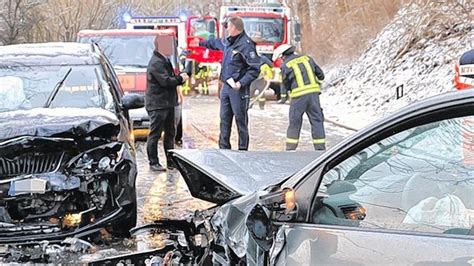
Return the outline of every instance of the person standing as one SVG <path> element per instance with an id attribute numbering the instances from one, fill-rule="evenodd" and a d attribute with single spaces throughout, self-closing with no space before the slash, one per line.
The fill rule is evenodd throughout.
<path id="1" fill-rule="evenodd" d="M 252 108 L 253 103 L 258 100 L 259 108 L 263 111 L 266 102 L 265 91 L 270 86 L 271 80 L 273 77 L 273 72 L 272 68 L 273 64 L 266 56 L 262 55 L 260 57 L 261 62 L 260 63 L 260 70 L 258 78 L 251 83 L 250 88 L 250 96 L 255 98 L 252 101 L 250 108 Z"/>
<path id="2" fill-rule="evenodd" d="M 174 148 L 175 129 L 175 108 L 178 104 L 178 99 L 177 86 L 181 85 L 189 78 L 185 73 L 178 75 L 174 73 L 172 65 L 168 58 L 163 55 L 159 52 L 159 40 L 157 36 L 154 43 L 155 49 L 147 67 L 147 88 L 145 98 L 145 106 L 150 118 L 150 132 L 147 141 L 147 153 L 151 171 L 165 171 L 166 169 L 159 163 L 158 152 L 158 143 L 163 131 L 165 132 L 163 144 L 167 161 L 167 166 L 170 170 L 175 168 L 173 163 L 168 153 L 169 150 Z"/>
<path id="3" fill-rule="evenodd" d="M 286 150 L 296 150 L 298 144 L 303 118 L 303 114 L 306 113 L 310 121 L 313 141 L 314 150 L 325 150 L 325 141 L 324 118 L 322 110 L 320 106 L 320 84 L 324 77 L 324 73 L 311 57 L 304 55 L 299 55 L 295 53 L 295 47 L 287 44 L 283 44 L 275 49 L 272 59 L 274 61 L 281 57 L 283 61 L 281 68 L 283 80 L 281 90 L 282 95 L 288 95 L 291 99 L 289 114 L 289 125 L 287 131 Z M 287 98 L 282 96 L 280 103 L 284 103 Z"/>
<path id="4" fill-rule="evenodd" d="M 190 45 L 195 46 L 203 46 L 210 49 L 217 50 L 222 50 L 224 54 L 222 64 L 222 69 L 220 79 L 223 83 L 223 87 L 220 91 L 220 126 L 219 147 L 222 149 L 231 149 L 230 139 L 233 117 L 235 117 L 239 135 L 238 150 L 248 150 L 249 140 L 248 123 L 249 89 L 251 82 L 257 78 L 259 74 L 260 59 L 257 54 L 255 43 L 245 34 L 243 20 L 239 17 L 230 17 L 223 25 L 226 29 L 229 36 L 221 39 L 213 39 L 199 42 L 199 39 L 194 39 Z"/>

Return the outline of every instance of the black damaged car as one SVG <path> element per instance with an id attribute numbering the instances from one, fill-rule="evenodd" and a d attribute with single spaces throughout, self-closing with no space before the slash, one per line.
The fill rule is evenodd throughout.
<path id="1" fill-rule="evenodd" d="M 69 237 L 83 237 L 104 228 L 117 235 L 129 235 L 129 230 L 136 225 L 136 202 L 135 181 L 137 173 L 134 144 L 128 110 L 143 107 L 143 97 L 135 94 L 124 95 L 111 65 L 96 45 L 72 43 L 47 43 L 0 46 L 0 243 L 19 243 L 34 240 L 59 240 Z"/>

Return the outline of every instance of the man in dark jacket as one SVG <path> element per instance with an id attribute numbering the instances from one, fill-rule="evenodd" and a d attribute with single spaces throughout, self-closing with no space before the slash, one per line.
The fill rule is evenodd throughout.
<path id="1" fill-rule="evenodd" d="M 159 163 L 158 152 L 158 142 L 164 129 L 164 139 L 163 143 L 166 156 L 168 169 L 174 169 L 172 161 L 168 156 L 168 151 L 174 148 L 174 140 L 176 128 L 175 125 L 175 108 L 178 104 L 178 99 L 177 86 L 182 85 L 188 78 L 187 74 L 175 75 L 172 65 L 168 58 L 161 54 L 158 49 L 159 45 L 157 37 L 155 40 L 155 49 L 148 65 L 147 72 L 147 80 L 146 103 L 145 107 L 150 117 L 150 131 L 147 142 L 147 153 L 151 170 L 156 171 L 165 171 L 166 169 Z"/>
<path id="2" fill-rule="evenodd" d="M 224 25 L 228 32 L 229 37 L 220 39 L 212 39 L 200 42 L 196 38 L 191 45 L 194 46 L 200 45 L 215 50 L 222 50 L 224 53 L 220 78 L 224 85 L 220 93 L 220 128 L 219 147 L 222 149 L 231 149 L 230 138 L 233 117 L 234 115 L 239 133 L 238 150 L 247 150 L 249 143 L 248 123 L 249 89 L 251 82 L 257 78 L 259 73 L 260 60 L 256 52 L 255 44 L 247 35 L 244 30 L 244 24 L 242 19 L 238 17 L 231 17 Z"/>

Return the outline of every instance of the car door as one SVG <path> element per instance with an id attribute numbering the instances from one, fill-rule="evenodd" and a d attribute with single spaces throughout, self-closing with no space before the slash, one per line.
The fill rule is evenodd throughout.
<path id="1" fill-rule="evenodd" d="M 121 107 L 122 105 L 122 98 L 124 94 L 119 82 L 118 83 L 118 78 L 112 66 L 108 60 L 105 56 L 101 56 L 102 65 L 104 69 L 106 77 L 107 76 L 110 89 L 114 96 L 116 100 L 117 104 L 116 112 L 121 124 L 121 133 L 122 139 L 126 139 L 130 142 L 135 141 L 130 137 L 131 135 L 133 126 L 128 111 Z"/>
<path id="2" fill-rule="evenodd" d="M 418 109 L 415 113 L 406 112 L 405 117 L 385 121 L 361 138 L 355 138 L 353 143 L 327 156 L 327 160 L 317 165 L 296 192 L 296 198 L 306 184 L 318 183 L 304 222 L 286 223 L 281 227 L 285 235 L 285 245 L 277 260 L 277 264 L 300 265 L 331 264 L 349 264 L 353 265 L 372 264 L 408 264 L 431 265 L 435 262 L 450 264 L 472 265 L 474 258 L 474 117 L 472 103 L 440 103 L 441 107 L 430 107 Z"/>

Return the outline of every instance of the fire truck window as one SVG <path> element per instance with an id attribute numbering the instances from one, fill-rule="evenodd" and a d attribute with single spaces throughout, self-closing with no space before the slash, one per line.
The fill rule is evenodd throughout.
<path id="1" fill-rule="evenodd" d="M 270 43 L 278 42 L 282 42 L 284 38 L 284 26 L 282 18 L 255 18 L 249 17 L 244 19 L 245 30 L 250 37 L 257 43 L 266 42 L 272 42 Z"/>
<path id="2" fill-rule="evenodd" d="M 192 36 L 200 37 L 206 40 L 213 38 L 215 38 L 216 27 L 215 26 L 215 21 L 212 19 L 195 19 L 191 21 L 191 25 L 189 34 Z"/>

